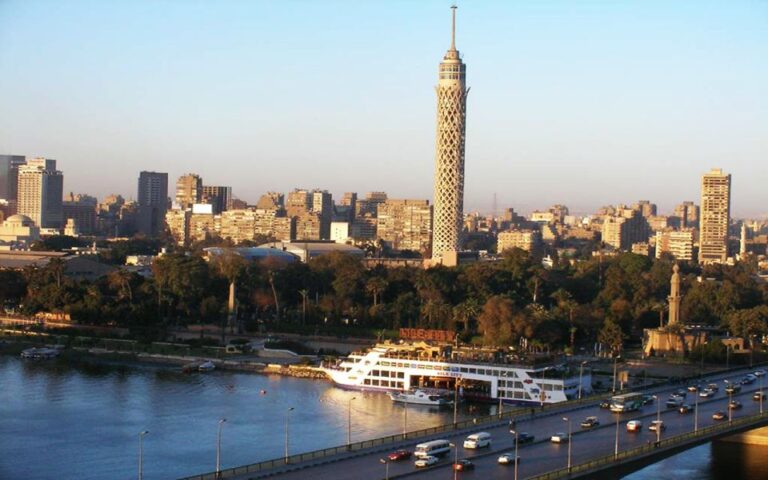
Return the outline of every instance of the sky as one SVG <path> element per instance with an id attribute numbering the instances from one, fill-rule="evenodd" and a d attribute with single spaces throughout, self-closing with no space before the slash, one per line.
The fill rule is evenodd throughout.
<path id="1" fill-rule="evenodd" d="M 0 0 L 0 153 L 54 158 L 65 175 L 65 190 L 102 196 L 113 192 L 134 198 L 139 170 L 168 171 L 172 184 L 181 173 L 196 172 L 210 185 L 232 185 L 235 196 L 254 203 L 264 191 L 288 191 L 296 187 L 329 189 L 338 199 L 344 191 L 386 191 L 391 198 L 432 198 L 433 181 L 437 67 L 450 43 L 450 1 L 371 1 L 15 0 Z M 575 213 L 588 213 L 603 205 L 650 199 L 666 214 L 683 200 L 699 200 L 700 176 L 715 166 L 732 174 L 732 215 L 768 217 L 768 1 L 515 0 L 511 1 L 459 1 L 456 42 L 466 64 L 470 91 L 467 108 L 465 210 L 489 212 L 513 206 L 520 213 L 562 202 Z"/>

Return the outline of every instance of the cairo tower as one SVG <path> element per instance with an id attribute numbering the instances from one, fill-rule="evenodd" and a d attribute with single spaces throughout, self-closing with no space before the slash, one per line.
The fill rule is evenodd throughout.
<path id="1" fill-rule="evenodd" d="M 434 193 L 434 206 L 432 240 L 432 262 L 454 265 L 458 262 L 458 252 L 461 246 L 461 235 L 463 220 L 464 170 L 466 111 L 466 100 L 468 92 L 465 82 L 466 68 L 455 45 L 456 7 L 452 8 L 452 26 L 451 45 L 439 66 L 439 82 L 436 87 L 437 103 L 436 158 Z"/>

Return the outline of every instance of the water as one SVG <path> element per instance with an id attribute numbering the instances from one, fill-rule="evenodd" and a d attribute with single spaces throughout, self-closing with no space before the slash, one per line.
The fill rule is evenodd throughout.
<path id="1" fill-rule="evenodd" d="M 139 431 L 150 430 L 144 438 L 144 479 L 172 478 L 215 470 L 218 419 L 226 418 L 222 433 L 222 468 L 230 467 L 284 456 L 285 415 L 289 415 L 291 454 L 346 444 L 348 406 L 352 397 L 352 441 L 358 441 L 402 432 L 403 407 L 393 404 L 386 395 L 342 390 L 325 381 L 218 371 L 207 374 L 184 374 L 168 367 L 138 366 L 126 367 L 85 364 L 71 367 L 60 361 L 31 362 L 8 356 L 0 356 L 0 478 L 51 479 L 136 479 L 138 468 Z M 451 422 L 453 410 L 410 407 L 408 411 L 409 429 L 415 430 Z M 472 413 L 479 415 L 495 411 L 493 406 Z M 467 418 L 471 413 L 462 411 L 460 417 Z"/>

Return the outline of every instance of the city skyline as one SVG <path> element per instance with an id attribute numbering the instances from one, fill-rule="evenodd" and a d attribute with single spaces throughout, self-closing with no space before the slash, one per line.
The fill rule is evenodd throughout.
<path id="1" fill-rule="evenodd" d="M 273 3 L 202 5 L 192 8 L 144 3 L 98 6 L 84 13 L 84 5 L 74 1 L 65 9 L 51 8 L 48 2 L 7 2 L 0 6 L 0 66 L 10 74 L 0 80 L 0 108 L 17 113 L 0 119 L 0 151 L 56 159 L 65 174 L 65 191 L 135 196 L 135 176 L 140 169 L 167 172 L 172 180 L 192 170 L 213 184 L 232 185 L 234 195 L 253 203 L 264 191 L 289 191 L 296 187 L 329 189 L 338 199 L 343 191 L 386 191 L 396 198 L 431 198 L 434 157 L 434 57 L 447 47 L 446 2 L 394 3 L 388 8 L 330 2 L 326 7 L 308 4 L 296 9 Z M 523 213 L 557 203 L 567 203 L 573 212 L 587 213 L 603 205 L 651 199 L 666 213 L 683 200 L 698 200 L 699 175 L 716 166 L 734 175 L 733 217 L 766 216 L 763 188 L 768 172 L 762 168 L 768 147 L 760 133 L 768 122 L 765 95 L 758 95 L 768 76 L 765 32 L 758 27 L 768 8 L 750 1 L 698 8 L 649 2 L 641 6 L 522 2 L 512 6 L 496 3 L 464 5 L 460 36 L 473 68 L 466 85 L 473 87 L 469 110 L 465 211 L 491 212 L 494 193 L 498 210 L 510 206 Z M 327 88 L 325 96 L 291 88 L 306 80 L 305 68 L 314 70 L 312 84 Z M 163 12 L 175 20 L 169 32 L 155 15 Z M 341 61 L 356 65 L 341 75 L 335 69 Z M 110 175 L 104 179 L 99 164 L 110 161 Z M 128 31 L 129 25 L 141 26 L 142 39 Z M 220 75 L 238 64 L 240 75 Z M 265 25 L 267 16 L 283 28 Z M 343 7 L 344 21 L 332 18 Z"/>

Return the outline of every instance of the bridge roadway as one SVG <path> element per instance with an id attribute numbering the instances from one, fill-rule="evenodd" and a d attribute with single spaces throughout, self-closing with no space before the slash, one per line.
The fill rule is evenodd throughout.
<path id="1" fill-rule="evenodd" d="M 548 440 L 556 432 L 568 432 L 568 425 L 562 418 L 567 416 L 572 422 L 572 465 L 614 453 L 616 433 L 616 418 L 619 420 L 619 452 L 656 441 L 656 433 L 648 430 L 651 421 L 656 419 L 657 403 L 645 406 L 639 411 L 616 415 L 605 409 L 600 409 L 596 402 L 589 405 L 577 407 L 570 411 L 557 413 L 538 413 L 534 418 L 517 420 L 517 430 L 535 434 L 535 443 L 519 447 L 519 478 L 523 479 L 567 466 L 568 443 L 554 444 Z M 471 458 L 476 469 L 458 474 L 460 478 L 495 479 L 508 479 L 512 477 L 514 467 L 498 465 L 497 456 L 505 452 L 514 452 L 514 437 L 509 431 L 509 426 L 505 425 L 442 434 L 432 438 L 444 438 L 458 446 L 458 458 Z M 305 480 L 309 475 L 315 480 L 333 479 L 337 480 L 380 479 L 385 477 L 385 466 L 379 461 L 396 448 L 406 448 L 412 451 L 414 446 L 424 440 L 356 453 L 326 463 L 318 462 L 303 467 L 287 466 L 288 471 L 281 469 L 226 478 L 252 479 L 267 477 L 271 478 Z M 699 398 L 698 411 L 698 424 L 700 428 L 717 423 L 711 416 L 717 410 L 727 411 L 729 396 L 724 391 L 726 386 L 725 379 L 738 380 L 749 370 L 738 370 L 727 376 L 721 375 L 708 377 L 706 382 L 718 384 L 719 390 L 714 397 L 706 399 Z M 661 402 L 661 417 L 666 427 L 660 438 L 676 435 L 694 430 L 695 413 L 681 414 L 675 409 L 667 409 L 664 404 L 672 392 L 688 385 L 660 387 L 648 393 L 656 394 Z M 446 478 L 455 455 L 453 451 L 446 455 L 433 467 L 422 469 L 414 468 L 413 460 L 389 463 L 389 478 L 416 477 L 423 479 Z M 760 388 L 759 380 L 753 384 L 742 386 L 742 391 L 731 398 L 740 400 L 744 408 L 732 412 L 733 419 L 759 413 L 759 402 L 752 400 L 752 394 Z M 472 432 L 482 430 L 493 434 L 492 447 L 479 450 L 469 450 L 462 447 L 464 438 Z M 601 426 L 587 430 L 581 429 L 579 424 L 587 416 L 597 416 Z M 626 422 L 633 419 L 642 419 L 644 428 L 638 433 L 626 432 Z M 694 393 L 688 392 L 684 403 L 694 404 Z M 768 392 L 768 377 L 761 379 L 764 387 Z"/>

